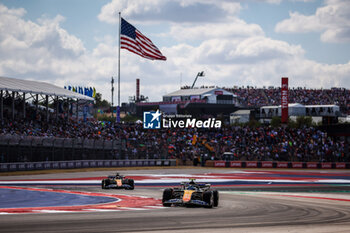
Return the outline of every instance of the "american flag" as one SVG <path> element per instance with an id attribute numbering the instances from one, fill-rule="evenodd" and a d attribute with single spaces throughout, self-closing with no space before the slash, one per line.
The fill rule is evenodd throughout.
<path id="1" fill-rule="evenodd" d="M 120 41 L 121 47 L 122 49 L 126 49 L 145 58 L 152 60 L 166 60 L 166 57 L 162 55 L 162 54 L 158 48 L 152 43 L 152 41 L 145 36 L 132 25 L 122 18 L 121 19 L 121 30 Z"/>

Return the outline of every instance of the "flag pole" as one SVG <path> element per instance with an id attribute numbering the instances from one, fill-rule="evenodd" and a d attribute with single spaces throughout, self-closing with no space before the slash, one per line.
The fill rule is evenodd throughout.
<path id="1" fill-rule="evenodd" d="M 118 102 L 116 118 L 117 123 L 121 122 L 120 121 L 120 53 L 121 41 L 120 43 L 121 35 L 121 12 L 119 12 L 119 37 L 118 54 Z"/>

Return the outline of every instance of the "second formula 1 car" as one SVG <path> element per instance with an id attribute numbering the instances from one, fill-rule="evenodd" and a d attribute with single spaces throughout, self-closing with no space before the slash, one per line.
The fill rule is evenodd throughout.
<path id="1" fill-rule="evenodd" d="M 202 206 L 208 208 L 217 207 L 219 200 L 219 194 L 217 190 L 211 189 L 211 185 L 206 183 L 196 183 L 193 178 L 188 182 L 182 182 L 180 186 L 175 188 L 168 188 L 163 191 L 163 196 L 162 200 L 163 206 L 179 205 L 182 206 Z"/>
<path id="2" fill-rule="evenodd" d="M 119 175 L 119 173 L 115 174 L 117 175 L 111 175 L 107 177 L 108 178 L 102 180 L 102 189 L 109 189 L 114 188 L 119 189 L 117 188 L 124 189 L 133 190 L 134 188 L 134 180 L 132 179 L 126 178 L 125 176 Z"/>

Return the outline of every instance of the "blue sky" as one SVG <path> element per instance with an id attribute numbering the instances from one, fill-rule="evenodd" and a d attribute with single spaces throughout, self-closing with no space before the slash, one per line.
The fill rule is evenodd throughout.
<path id="1" fill-rule="evenodd" d="M 60 86 L 69 85 L 92 85 L 103 94 L 103 98 L 110 100 L 110 77 L 117 74 L 118 27 L 117 12 L 121 10 L 122 16 L 152 40 L 169 60 L 165 61 L 147 61 L 127 51 L 121 51 L 121 61 L 122 101 L 135 94 L 135 78 L 141 78 L 141 93 L 149 97 L 151 101 L 160 100 L 162 95 L 179 88 L 180 83 L 190 85 L 198 71 L 204 70 L 207 76 L 199 81 L 197 85 L 236 86 L 279 86 L 281 76 L 290 77 L 290 85 L 313 88 L 350 87 L 349 77 L 350 73 L 350 8 L 346 1 L 336 0 L 317 1 L 307 0 L 260 0 L 236 1 L 220 0 L 216 1 L 204 0 L 146 0 L 140 1 L 112 0 L 0 0 L 0 29 L 0 75 L 10 77 L 52 82 Z"/>

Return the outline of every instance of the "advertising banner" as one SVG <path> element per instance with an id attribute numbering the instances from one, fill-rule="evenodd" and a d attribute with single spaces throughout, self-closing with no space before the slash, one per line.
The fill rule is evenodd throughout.
<path id="1" fill-rule="evenodd" d="M 104 161 L 104 167 L 109 167 L 111 165 L 111 161 Z"/>
<path id="2" fill-rule="evenodd" d="M 317 164 L 319 163 L 315 162 L 307 162 L 307 168 L 317 168 Z"/>
<path id="3" fill-rule="evenodd" d="M 273 162 L 271 161 L 262 161 L 261 163 L 261 167 L 264 168 L 272 168 L 273 166 Z"/>
<path id="4" fill-rule="evenodd" d="M 24 163 L 20 163 L 19 165 L 18 163 L 18 170 L 25 170 L 26 168 L 25 164 Z"/>
<path id="5" fill-rule="evenodd" d="M 292 168 L 303 168 L 303 163 L 301 162 L 292 162 Z"/>
<path id="6" fill-rule="evenodd" d="M 284 77 L 282 78 L 281 93 L 281 123 L 287 123 L 288 121 L 288 78 Z"/>
<path id="7" fill-rule="evenodd" d="M 90 167 L 96 167 L 96 162 L 94 161 L 90 161 Z"/>
<path id="8" fill-rule="evenodd" d="M 68 162 L 67 164 L 68 168 L 74 168 L 74 162 Z"/>
<path id="9" fill-rule="evenodd" d="M 257 162 L 255 161 L 251 162 L 246 162 L 246 167 L 249 168 L 257 168 Z"/>
<path id="10" fill-rule="evenodd" d="M 277 166 L 275 167 L 280 168 L 288 168 L 288 162 L 277 162 Z"/>
<path id="11" fill-rule="evenodd" d="M 10 164 L 9 169 L 11 171 L 16 171 L 17 169 L 17 164 Z"/>
<path id="12" fill-rule="evenodd" d="M 8 164 L 1 164 L 0 167 L 1 171 L 8 171 Z"/>
<path id="13" fill-rule="evenodd" d="M 346 167 L 346 163 L 342 162 L 336 162 L 335 165 L 336 169 L 345 169 Z"/>
<path id="14" fill-rule="evenodd" d="M 332 167 L 332 163 L 328 162 L 324 163 L 321 163 L 321 168 L 326 169 L 331 169 Z"/>
<path id="15" fill-rule="evenodd" d="M 335 163 L 335 168 L 340 169 L 345 169 L 346 167 L 346 163 Z"/>
<path id="16" fill-rule="evenodd" d="M 112 161 L 111 164 L 112 167 L 116 167 L 117 165 L 117 161 Z"/>
<path id="17" fill-rule="evenodd" d="M 224 161 L 215 161 L 214 163 L 214 167 L 226 167 L 226 162 Z"/>
<path id="18" fill-rule="evenodd" d="M 98 161 L 97 164 L 98 167 L 103 167 L 104 164 L 103 161 Z"/>
<path id="19" fill-rule="evenodd" d="M 242 162 L 240 161 L 231 161 L 230 163 L 230 167 L 237 167 L 241 168 L 242 166 Z"/>
<path id="20" fill-rule="evenodd" d="M 39 162 L 40 163 L 35 163 L 35 169 L 43 169 L 43 164 Z"/>

